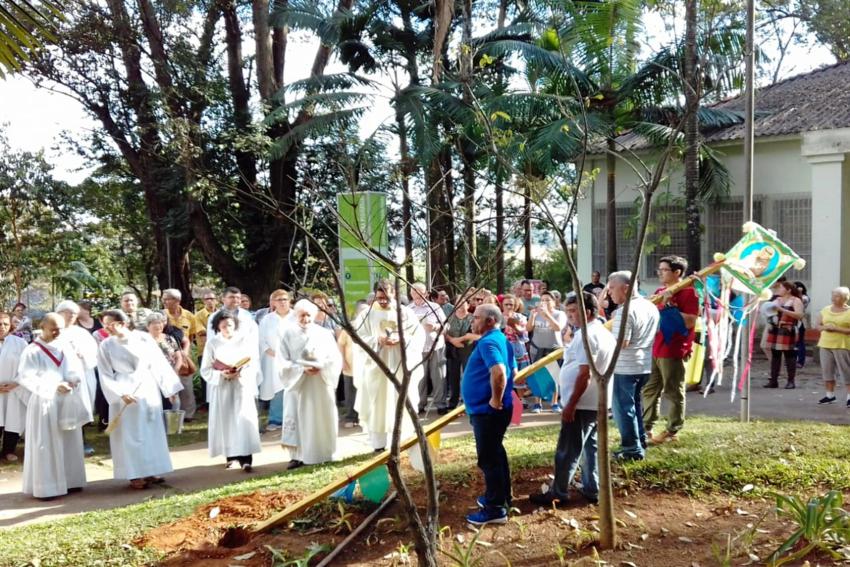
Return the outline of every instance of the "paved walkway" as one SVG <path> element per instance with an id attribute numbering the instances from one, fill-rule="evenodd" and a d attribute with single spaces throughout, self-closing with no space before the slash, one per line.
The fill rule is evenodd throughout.
<path id="1" fill-rule="evenodd" d="M 20 494 L 21 466 L 0 468 L 0 528 L 36 523 L 87 511 L 120 507 L 155 497 L 199 490 L 245 479 L 244 472 L 225 470 L 222 459 L 209 459 L 206 444 L 193 444 L 174 449 L 171 453 L 175 471 L 167 476 L 168 485 L 143 491 L 129 490 L 126 482 L 113 480 L 111 460 L 87 459 L 88 485 L 83 492 L 48 502 L 42 502 Z M 811 362 L 798 373 L 798 387 L 794 390 L 761 388 L 767 377 L 767 362 L 759 359 L 755 364 L 751 401 L 751 418 L 758 419 L 813 420 L 835 424 L 850 425 L 850 411 L 845 407 L 843 394 L 839 394 L 838 403 L 828 406 L 818 406 L 816 401 L 823 396 L 823 386 L 818 366 Z M 729 402 L 731 390 L 728 377 L 725 384 L 717 388 L 715 393 L 705 397 L 697 393 L 688 393 L 688 413 L 721 416 L 739 416 L 740 406 L 737 396 L 734 404 Z M 281 472 L 286 468 L 286 458 L 278 443 L 279 433 L 268 433 L 263 436 L 263 451 L 254 458 L 255 474 L 262 475 Z M 371 451 L 366 435 L 357 430 L 340 430 L 338 457 L 342 458 Z M 539 415 L 525 414 L 521 427 L 531 427 L 557 423 L 557 415 L 547 412 Z M 470 433 L 468 421 L 462 418 L 446 427 L 443 434 L 450 437 Z"/>

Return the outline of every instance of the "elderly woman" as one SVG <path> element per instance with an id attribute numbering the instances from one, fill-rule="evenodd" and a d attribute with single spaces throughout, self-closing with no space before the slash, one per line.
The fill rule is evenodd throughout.
<path id="1" fill-rule="evenodd" d="M 286 328 L 281 345 L 283 363 L 281 375 L 288 409 L 294 407 L 293 411 L 285 412 L 282 436 L 282 444 L 289 449 L 292 457 L 289 468 L 295 468 L 304 464 L 317 464 L 331 460 L 336 449 L 337 435 L 337 412 L 335 392 L 342 366 L 342 356 L 336 345 L 334 332 L 313 322 L 319 308 L 311 301 L 302 299 L 297 302 L 294 308 L 296 324 Z"/>
<path id="2" fill-rule="evenodd" d="M 132 331 L 128 328 L 129 318 L 123 311 L 113 310 L 102 313 L 103 324 L 110 337 L 102 343 L 98 355 L 98 368 L 103 392 L 110 405 L 110 421 L 115 420 L 122 411 L 120 421 L 109 438 L 115 478 L 129 479 L 131 488 L 144 489 L 150 485 L 165 482 L 160 476 L 173 470 L 168 447 L 162 410 L 162 395 L 174 402 L 183 385 L 151 336 L 141 331 Z"/>
<path id="3" fill-rule="evenodd" d="M 31 318 L 26 314 L 27 306 L 22 303 L 18 303 L 13 307 L 12 318 L 12 322 L 14 329 L 14 335 L 24 339 L 27 343 L 31 343 L 33 339 L 33 324 Z"/>
<path id="4" fill-rule="evenodd" d="M 222 455 L 226 456 L 226 468 L 230 470 L 241 469 L 246 472 L 252 472 L 253 454 L 261 451 L 258 424 L 258 416 L 255 399 L 258 394 L 258 374 L 259 370 L 257 345 L 255 335 L 237 332 L 240 323 L 236 316 L 221 309 L 212 319 L 211 326 L 214 335 L 209 337 L 204 352 L 200 370 L 202 378 L 208 382 L 209 422 L 208 442 L 210 458 Z M 240 364 L 246 359 L 248 363 Z"/>
<path id="5" fill-rule="evenodd" d="M 820 359 L 825 386 L 826 394 L 818 403 L 823 404 L 828 404 L 836 402 L 835 389 L 836 382 L 839 377 L 847 389 L 847 407 L 850 408 L 850 305 L 850 289 L 846 287 L 838 287 L 833 290 L 831 296 L 831 304 L 822 309 L 815 320 L 815 328 L 821 332 L 818 344 L 820 350 Z"/>
<path id="6" fill-rule="evenodd" d="M 0 311 L 0 440 L 2 444 L 0 451 L 0 458 L 11 462 L 19 460 L 14 452 L 20 436 L 24 431 L 26 419 L 28 392 L 24 389 L 18 387 L 18 367 L 21 356 L 27 345 L 26 341 L 17 336 L 11 335 L 12 327 L 12 318 L 10 314 Z"/>
<path id="7" fill-rule="evenodd" d="M 804 307 L 798 290 L 791 282 L 785 281 L 779 283 L 776 289 L 777 296 L 773 303 L 776 314 L 769 319 L 767 338 L 767 347 L 771 353 L 770 381 L 764 387 L 769 388 L 777 388 L 782 358 L 784 358 L 787 375 L 786 390 L 795 388 L 797 341 L 797 334 L 799 322 L 804 317 Z"/>

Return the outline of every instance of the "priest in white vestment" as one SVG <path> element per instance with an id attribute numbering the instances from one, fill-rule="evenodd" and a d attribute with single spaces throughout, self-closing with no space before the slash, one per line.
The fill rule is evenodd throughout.
<path id="1" fill-rule="evenodd" d="M 0 311 L 0 442 L 3 446 L 0 450 L 0 459 L 12 462 L 19 460 L 15 452 L 20 435 L 24 432 L 26 417 L 26 402 L 30 394 L 26 389 L 18 387 L 18 369 L 21 356 L 28 343 L 23 339 L 11 334 L 12 326 L 12 319 L 10 314 Z"/>
<path id="2" fill-rule="evenodd" d="M 162 396 L 169 398 L 174 403 L 183 386 L 169 361 L 151 336 L 141 331 L 130 331 L 125 313 L 115 310 L 102 313 L 103 324 L 110 337 L 101 344 L 98 355 L 98 367 L 103 394 L 110 405 L 109 412 L 110 422 L 118 418 L 117 428 L 110 434 L 110 445 L 115 479 L 129 479 L 131 488 L 140 489 L 163 482 L 162 475 L 173 471 L 163 417 Z"/>
<path id="3" fill-rule="evenodd" d="M 258 415 L 255 399 L 257 395 L 259 368 L 256 344 L 248 333 L 239 332 L 242 322 L 227 311 L 219 311 L 211 319 L 214 331 L 209 334 L 202 360 L 200 372 L 208 386 L 209 419 L 208 440 L 210 458 L 225 455 L 228 470 L 241 468 L 246 472 L 251 472 L 253 462 L 252 455 L 261 451 L 258 423 Z"/>
<path id="4" fill-rule="evenodd" d="M 278 289 L 271 293 L 269 302 L 271 309 L 262 319 L 259 325 L 260 356 L 261 380 L 259 388 L 259 399 L 269 401 L 269 417 L 266 431 L 277 431 L 282 426 L 283 406 L 283 385 L 281 381 L 281 373 L 283 361 L 280 347 L 284 332 L 287 327 L 295 325 L 294 313 L 291 307 L 289 294 L 286 290 Z"/>
<path id="5" fill-rule="evenodd" d="M 82 489 L 86 483 L 83 448 L 82 425 L 91 421 L 90 405 L 86 411 L 85 403 L 88 399 L 88 393 L 82 373 L 82 368 L 73 353 L 64 352 L 57 340 L 63 330 L 64 320 L 58 314 L 48 313 L 41 323 L 42 335 L 23 351 L 18 370 L 19 387 L 26 389 L 31 394 L 27 403 L 26 430 L 22 492 L 41 499 L 49 499 Z"/>
<path id="6" fill-rule="evenodd" d="M 359 415 L 360 423 L 368 434 L 371 443 L 376 452 L 385 449 L 395 421 L 395 412 L 398 396 L 394 385 L 370 356 L 355 343 L 354 348 L 354 385 L 358 392 L 355 403 L 355 408 Z M 398 313 L 393 285 L 387 280 L 381 280 L 375 284 L 375 298 L 373 304 L 352 324 L 358 335 L 373 351 L 377 351 L 380 358 L 401 383 L 403 377 Z M 421 364 L 425 333 L 417 318 L 409 308 L 401 306 L 401 321 L 408 369 L 414 369 L 406 395 L 415 409 L 418 405 L 418 390 L 423 371 Z M 402 439 L 412 434 L 414 430 L 410 417 L 406 412 L 402 424 Z"/>
<path id="7" fill-rule="evenodd" d="M 291 459 L 289 468 L 295 468 L 304 464 L 318 464 L 332 460 L 336 448 L 338 429 L 338 416 L 335 394 L 342 366 L 342 356 L 336 344 L 334 333 L 314 323 L 313 319 L 319 309 L 312 301 L 302 299 L 296 303 L 294 310 L 297 324 L 286 329 L 280 348 L 284 359 L 281 377 L 283 382 L 287 410 L 294 406 L 294 411 L 284 414 L 282 444 L 290 451 Z"/>

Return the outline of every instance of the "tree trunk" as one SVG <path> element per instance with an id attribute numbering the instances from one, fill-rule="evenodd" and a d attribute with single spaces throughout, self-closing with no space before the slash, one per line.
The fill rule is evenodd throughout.
<path id="1" fill-rule="evenodd" d="M 468 150 L 465 146 L 465 136 L 461 133 L 458 143 L 458 152 L 463 162 L 463 182 L 464 186 L 463 197 L 464 229 L 464 237 L 466 244 L 464 251 L 464 265 L 465 287 L 473 284 L 477 277 L 478 268 L 477 259 L 477 241 L 475 225 L 475 188 L 474 151 L 470 140 Z M 463 87 L 463 93 L 462 98 L 465 104 L 471 107 L 473 102 L 471 81 L 473 72 L 472 50 L 470 46 L 472 38 L 472 0 L 463 0 L 463 27 L 461 57 L 460 56 L 461 80 Z"/>
<path id="2" fill-rule="evenodd" d="M 684 67 L 685 121 L 684 129 L 685 147 L 685 171 L 686 247 L 688 264 L 695 269 L 702 265 L 701 250 L 701 227 L 699 193 L 699 133 L 698 110 L 700 97 L 696 47 L 698 0 L 685 0 L 686 14 L 685 56 Z"/>
<path id="3" fill-rule="evenodd" d="M 607 142 L 606 168 L 607 172 L 606 203 L 606 272 L 609 274 L 617 271 L 617 244 L 618 232 L 616 222 L 616 157 L 614 153 L 617 149 L 614 140 L 609 138 Z M 594 271 L 599 267 L 593 267 Z"/>
<path id="4" fill-rule="evenodd" d="M 598 438 L 597 445 L 599 449 L 597 454 L 599 481 L 599 510 L 600 532 L 600 549 L 614 549 L 617 543 L 617 534 L 613 503 L 613 497 L 609 451 L 608 389 L 607 384 L 612 378 L 605 379 L 599 375 L 594 375 L 598 389 L 598 405 L 597 416 Z"/>
<path id="5" fill-rule="evenodd" d="M 454 232 L 454 210 L 453 206 L 454 196 L 454 182 L 452 153 L 450 148 L 446 146 L 441 155 L 441 164 L 443 179 L 442 190 L 440 198 L 441 216 L 443 221 L 442 232 L 445 236 L 444 241 L 444 247 L 447 266 L 447 273 L 448 281 L 443 286 L 449 285 L 453 286 L 457 284 L 456 261 L 456 250 Z"/>
<path id="6" fill-rule="evenodd" d="M 503 201 L 504 189 L 501 180 L 497 179 L 495 187 L 496 230 L 496 248 L 495 252 L 496 256 L 495 262 L 496 278 L 496 285 L 497 293 L 501 294 L 505 293 L 505 278 L 504 243 L 505 234 L 504 227 L 504 205 Z"/>
<path id="7" fill-rule="evenodd" d="M 405 261 L 404 260 L 405 279 L 408 287 L 414 282 L 413 255 L 412 214 L 412 205 L 410 197 L 410 177 L 415 166 L 409 154 L 406 125 L 402 114 L 397 111 L 396 118 L 398 132 L 401 162 L 400 166 L 402 194 L 402 210 L 403 234 Z"/>

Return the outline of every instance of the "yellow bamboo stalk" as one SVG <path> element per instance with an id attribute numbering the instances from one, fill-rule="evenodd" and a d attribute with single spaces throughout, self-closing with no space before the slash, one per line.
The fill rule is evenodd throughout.
<path id="1" fill-rule="evenodd" d="M 391 452 L 387 449 L 369 461 L 361 465 L 346 477 L 338 479 L 267 519 L 252 526 L 249 531 L 254 534 L 268 531 L 276 527 L 315 504 L 325 499 L 335 492 L 387 462 Z M 465 413 L 465 406 L 461 405 L 423 428 L 426 437 L 442 429 Z M 522 378 L 535 372 L 561 357 L 563 349 L 558 349 L 518 372 L 514 379 Z M 418 443 L 418 439 L 414 436 L 403 441 L 400 445 L 400 452 L 410 448 Z"/>

